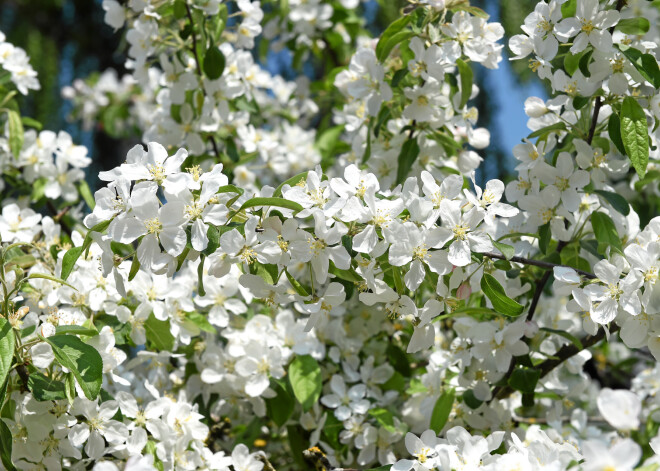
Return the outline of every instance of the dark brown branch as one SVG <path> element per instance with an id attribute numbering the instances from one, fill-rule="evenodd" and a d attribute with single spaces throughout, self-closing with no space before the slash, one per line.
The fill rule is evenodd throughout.
<path id="1" fill-rule="evenodd" d="M 597 125 L 600 110 L 603 104 L 602 98 L 599 96 L 596 100 L 594 108 L 594 111 L 588 136 L 586 142 L 590 145 L 592 143 Z M 627 0 L 618 0 L 616 7 L 616 11 L 620 11 L 627 2 Z M 609 30 L 610 35 L 614 33 L 615 26 L 612 26 Z"/>
<path id="2" fill-rule="evenodd" d="M 504 256 L 499 254 L 490 252 L 485 252 L 487 253 L 483 253 L 484 256 L 495 259 L 506 260 L 527 265 L 535 266 L 547 269 L 552 269 L 555 267 L 563 267 L 570 268 L 586 278 L 595 279 L 596 277 L 594 274 L 565 265 L 547 262 L 515 256 L 508 259 Z"/>
<path id="3" fill-rule="evenodd" d="M 557 367 L 570 358 L 574 356 L 583 350 L 587 349 L 601 341 L 605 336 L 605 328 L 598 331 L 595 335 L 589 335 L 581 340 L 583 348 L 580 348 L 573 343 L 564 346 L 555 354 L 553 358 L 546 360 L 535 368 L 540 371 L 540 378 L 544 377 Z M 496 387 L 493 392 L 493 398 L 498 399 L 503 399 L 509 397 L 514 391 L 510 386 L 506 386 Z M 613 325 L 609 332 L 613 334 L 617 332 L 621 329 L 618 325 Z"/>

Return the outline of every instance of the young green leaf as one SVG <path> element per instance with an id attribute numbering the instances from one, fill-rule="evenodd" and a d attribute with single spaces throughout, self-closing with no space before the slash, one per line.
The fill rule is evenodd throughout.
<path id="1" fill-rule="evenodd" d="M 643 53 L 637 49 L 629 47 L 630 48 L 619 48 L 623 55 L 634 65 L 638 72 L 656 88 L 660 88 L 660 69 L 657 61 L 653 55 L 647 53 Z"/>
<path id="2" fill-rule="evenodd" d="M 65 254 L 62 260 L 61 276 L 62 280 L 66 280 L 72 271 L 78 259 L 83 251 L 83 247 L 82 246 L 78 247 L 74 247 L 68 250 Z"/>
<path id="3" fill-rule="evenodd" d="M 25 280 L 38 279 L 44 279 L 58 283 L 69 287 L 77 291 L 77 289 L 63 280 L 59 278 L 55 277 L 51 275 L 39 273 L 33 273 L 28 276 Z"/>
<path id="4" fill-rule="evenodd" d="M 384 408 L 375 408 L 369 410 L 369 415 L 375 418 L 377 422 L 389 432 L 395 432 L 396 430 L 394 424 L 393 416 L 391 412 Z"/>
<path id="5" fill-rule="evenodd" d="M 16 471 L 11 458 L 13 446 L 13 440 L 11 432 L 8 427 L 3 420 L 0 419 L 0 460 L 5 468 L 9 471 Z"/>
<path id="6" fill-rule="evenodd" d="M 447 421 L 451 412 L 453 405 L 455 396 L 455 392 L 453 388 L 451 388 L 444 391 L 443 393 L 436 402 L 432 412 L 430 424 L 430 428 L 438 434 L 441 432 Z"/>
<path id="7" fill-rule="evenodd" d="M 595 212 L 591 214 L 591 222 L 595 237 L 598 242 L 611 246 L 621 251 L 622 249 L 622 244 L 621 239 L 611 218 L 603 212 Z"/>
<path id="8" fill-rule="evenodd" d="M 461 92 L 461 99 L 459 109 L 462 109 L 467 103 L 472 93 L 473 73 L 472 69 L 469 64 L 458 58 L 456 62 L 458 70 L 460 74 Z"/>
<path id="9" fill-rule="evenodd" d="M 225 67 L 225 58 L 223 54 L 217 46 L 212 44 L 205 53 L 203 64 L 203 69 L 208 78 L 212 80 L 215 80 L 221 77 Z"/>
<path id="10" fill-rule="evenodd" d="M 291 363 L 288 370 L 289 378 L 295 397 L 302 406 L 304 411 L 310 410 L 313 404 L 317 402 L 320 396 L 322 388 L 322 381 L 321 370 L 316 360 L 309 355 L 302 355 L 296 357 Z"/>
<path id="11" fill-rule="evenodd" d="M 623 144 L 627 154 L 631 160 L 632 164 L 640 178 L 644 177 L 648 163 L 649 157 L 649 140 L 646 116 L 641 106 L 634 97 L 629 96 L 624 99 L 622 106 L 620 119 L 621 123 L 620 130 Z"/>
<path id="12" fill-rule="evenodd" d="M 200 255 L 200 262 L 199 262 L 197 270 L 198 274 L 198 283 L 197 290 L 199 295 L 204 297 L 206 293 L 203 285 L 204 265 L 205 257 L 202 253 L 202 255 Z"/>
<path id="13" fill-rule="evenodd" d="M 482 289 L 493 305 L 493 307 L 498 313 L 510 316 L 518 316 L 523 312 L 524 306 L 507 296 L 501 284 L 492 275 L 485 273 L 482 278 L 481 283 Z"/>
<path id="14" fill-rule="evenodd" d="M 272 398 L 267 398 L 265 399 L 268 417 L 272 419 L 279 427 L 283 426 L 291 416 L 294 410 L 295 405 L 295 401 L 291 387 L 286 377 L 280 380 L 271 379 L 271 389 L 275 392 L 276 396 Z"/>
<path id="15" fill-rule="evenodd" d="M 300 182 L 305 180 L 309 172 L 305 171 L 296 175 L 281 183 L 276 189 L 273 194 L 274 197 L 282 197 L 282 190 L 285 185 L 294 186 Z"/>
<path id="16" fill-rule="evenodd" d="M 416 137 L 411 137 L 403 145 L 400 153 L 398 157 L 398 163 L 396 184 L 403 183 L 418 156 L 419 156 L 420 149 Z"/>
<path id="17" fill-rule="evenodd" d="M 175 340 L 170 331 L 170 326 L 169 321 L 160 321 L 151 313 L 144 324 L 147 341 L 156 349 L 160 351 L 170 351 L 174 346 Z"/>
<path id="18" fill-rule="evenodd" d="M 507 382 L 512 388 L 523 393 L 529 394 L 533 394 L 537 383 L 540 377 L 541 373 L 539 370 L 528 368 L 518 368 L 513 371 Z"/>
<path id="19" fill-rule="evenodd" d="M 594 190 L 594 194 L 595 193 L 601 196 L 617 211 L 622 214 L 626 216 L 630 213 L 630 206 L 626 199 L 622 196 L 620 194 L 603 190 Z"/>
<path id="20" fill-rule="evenodd" d="M 299 203 L 282 198 L 274 197 L 255 197 L 250 199 L 243 204 L 239 210 L 239 212 L 246 209 L 253 207 L 262 206 L 272 206 L 290 209 L 296 212 L 302 211 L 303 207 Z"/>
<path id="21" fill-rule="evenodd" d="M 628 35 L 643 35 L 648 32 L 650 27 L 650 23 L 648 19 L 641 17 L 636 17 L 634 18 L 628 18 L 622 19 L 618 22 L 616 26 L 616 30 Z"/>
<path id="22" fill-rule="evenodd" d="M 491 236 L 491 240 L 494 246 L 503 254 L 506 259 L 506 260 L 510 260 L 515 254 L 515 250 L 513 246 L 499 242 L 495 241 Z"/>
<path id="23" fill-rule="evenodd" d="M 626 155 L 625 147 L 624 146 L 621 135 L 621 126 L 619 117 L 617 113 L 612 113 L 609 118 L 608 123 L 608 133 L 611 140 L 615 145 L 617 149 L 622 155 Z"/>
<path id="24" fill-rule="evenodd" d="M 0 317 L 0 387 L 4 386 L 13 362 L 15 343 L 15 335 L 11 323 L 7 321 L 4 317 Z"/>
<path id="25" fill-rule="evenodd" d="M 19 113 L 13 110 L 7 110 L 8 117 L 9 145 L 11 152 L 16 160 L 18 158 L 24 142 L 24 131 L 22 122 Z"/>
<path id="26" fill-rule="evenodd" d="M 88 399 L 93 400 L 98 396 L 101 388 L 103 369 L 103 364 L 101 356 L 95 348 L 85 343 L 77 337 L 72 335 L 62 335 L 49 337 L 44 339 L 52 348 L 54 356 L 58 363 L 72 372 L 85 395 Z"/>
<path id="27" fill-rule="evenodd" d="M 376 56 L 379 62 L 383 62 L 387 57 L 396 44 L 412 36 L 412 31 L 402 31 L 412 19 L 411 15 L 405 15 L 389 25 L 382 34 L 377 44 L 375 52 L 376 52 Z"/>

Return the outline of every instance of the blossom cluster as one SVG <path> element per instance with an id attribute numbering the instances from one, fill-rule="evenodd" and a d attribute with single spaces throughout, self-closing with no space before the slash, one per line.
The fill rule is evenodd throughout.
<path id="1" fill-rule="evenodd" d="M 532 97 L 524 103 L 531 135 L 514 149 L 517 179 L 478 181 L 475 173 L 491 135 L 479 126 L 471 62 L 493 70 L 502 59 L 504 29 L 475 7 L 450 0 L 415 2 L 374 41 L 360 22 L 361 1 L 290 1 L 280 10 L 267 1 L 104 2 L 107 24 L 125 31 L 131 75 L 119 80 L 111 73 L 66 90 L 89 125 L 108 118 L 118 132 L 137 132 L 144 143 L 130 149 L 123 164 L 99 175 L 102 185 L 91 198 L 83 182 L 88 153 L 64 133 L 19 131 L 9 115 L 2 139 L 4 189 L 0 219 L 1 263 L 0 380 L 0 437 L 11 436 L 11 447 L 0 449 L 1 460 L 19 469 L 172 470 L 209 469 L 243 471 L 386 467 L 392 471 L 539 469 L 629 470 L 660 465 L 657 364 L 660 358 L 659 219 L 637 210 L 657 192 L 658 87 L 656 7 L 642 1 L 552 0 L 540 3 L 508 45 L 518 60 L 533 55 L 530 66 L 555 92 L 548 101 Z M 294 68 L 319 56 L 335 71 L 317 82 L 303 75 L 292 82 L 267 71 L 254 52 L 262 46 L 295 50 Z M 91 211 L 70 206 L 83 197 Z"/>

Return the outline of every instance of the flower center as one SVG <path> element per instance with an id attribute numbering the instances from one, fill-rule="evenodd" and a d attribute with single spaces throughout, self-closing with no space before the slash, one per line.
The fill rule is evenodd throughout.
<path id="1" fill-rule="evenodd" d="M 147 219 L 144 223 L 147 230 L 149 234 L 158 234 L 163 230 L 163 226 L 158 217 L 155 218 Z"/>
<path id="2" fill-rule="evenodd" d="M 582 19 L 581 21 L 582 25 L 581 30 L 588 34 L 589 34 L 596 28 L 591 20 Z"/>
<path id="3" fill-rule="evenodd" d="M 327 246 L 327 245 L 324 240 L 316 238 L 317 239 L 311 239 L 309 240 L 310 252 L 314 254 L 315 255 L 319 255 Z"/>
<path id="4" fill-rule="evenodd" d="M 417 260 L 424 261 L 428 256 L 428 249 L 426 244 L 421 244 L 413 249 L 413 258 Z"/>
<path id="5" fill-rule="evenodd" d="M 556 179 L 555 186 L 561 191 L 568 189 L 569 185 L 569 178 L 557 177 Z"/>
<path id="6" fill-rule="evenodd" d="M 608 296 L 613 299 L 618 300 L 620 296 L 624 293 L 623 290 L 620 289 L 618 285 L 613 284 L 609 284 L 606 292 L 607 292 Z"/>
<path id="7" fill-rule="evenodd" d="M 154 181 L 155 181 L 159 184 L 160 184 L 164 181 L 165 177 L 165 170 L 163 166 L 161 165 L 149 165 L 147 168 Z"/>
<path id="8" fill-rule="evenodd" d="M 469 231 L 470 227 L 466 224 L 464 223 L 460 223 L 462 224 L 456 224 L 452 230 L 454 234 L 455 238 L 462 240 L 466 240 L 468 231 Z"/>
<path id="9" fill-rule="evenodd" d="M 244 246 L 242 250 L 240 251 L 239 256 L 242 261 L 248 264 L 252 264 L 256 259 L 257 258 L 257 254 L 255 250 L 248 246 Z"/>

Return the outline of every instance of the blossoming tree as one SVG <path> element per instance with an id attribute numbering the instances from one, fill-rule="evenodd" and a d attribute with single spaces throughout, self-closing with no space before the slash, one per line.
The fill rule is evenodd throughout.
<path id="1" fill-rule="evenodd" d="M 653 213 L 658 206 L 660 95 L 658 3 L 642 0 L 541 0 L 509 44 L 515 60 L 524 60 L 554 91 L 547 102 L 532 96 L 524 103 L 531 134 L 512 150 L 518 176 L 507 183 L 493 179 L 481 187 L 474 179 L 490 134 L 478 126 L 472 67 L 495 69 L 501 61 L 503 28 L 465 0 L 416 0 L 375 39 L 365 27 L 360 0 L 173 0 L 103 0 L 106 22 L 125 37 L 128 75 L 120 79 L 110 71 L 62 90 L 86 125 L 141 139 L 119 167 L 100 173 L 101 187 L 93 196 L 85 180 L 88 153 L 65 133 L 43 130 L 37 121 L 21 115 L 15 99 L 40 85 L 24 51 L 0 38 L 1 200 L 0 231 L 0 456 L 3 469 L 288 471 L 293 470 L 655 470 L 660 468 L 660 367 L 660 219 Z M 264 69 L 269 51 L 291 50 L 296 79 L 291 82 Z"/>

